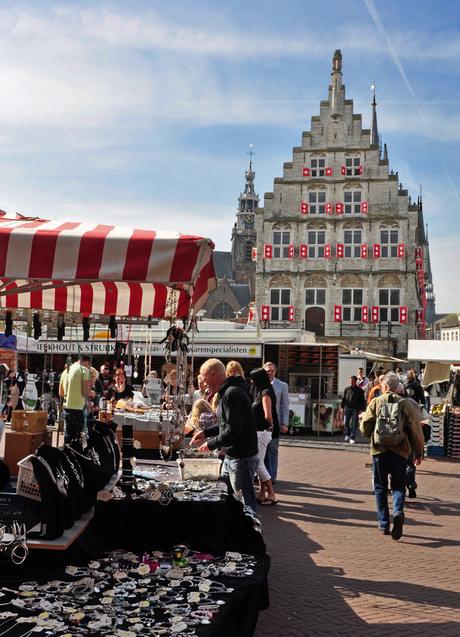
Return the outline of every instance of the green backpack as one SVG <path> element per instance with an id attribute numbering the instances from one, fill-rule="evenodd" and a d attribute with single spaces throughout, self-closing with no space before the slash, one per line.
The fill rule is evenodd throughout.
<path id="1" fill-rule="evenodd" d="M 377 416 L 374 432 L 374 443 L 386 447 L 396 446 L 404 439 L 403 427 L 403 423 L 399 409 L 399 404 L 402 399 L 398 399 L 398 401 L 393 403 L 382 400 Z"/>

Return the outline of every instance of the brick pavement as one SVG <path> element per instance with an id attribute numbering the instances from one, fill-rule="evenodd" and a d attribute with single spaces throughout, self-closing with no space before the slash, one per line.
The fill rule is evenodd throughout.
<path id="1" fill-rule="evenodd" d="M 460 634 L 460 462 L 450 459 L 427 458 L 418 470 L 418 499 L 406 501 L 406 522 L 402 539 L 398 542 L 378 533 L 375 500 L 371 488 L 371 469 L 365 466 L 370 457 L 366 454 L 330 449 L 281 446 L 278 480 L 275 490 L 280 504 L 261 511 L 265 540 L 272 562 L 269 578 L 271 606 L 260 614 L 255 637 L 281 637 L 364 636 L 368 637 L 451 636 Z"/>

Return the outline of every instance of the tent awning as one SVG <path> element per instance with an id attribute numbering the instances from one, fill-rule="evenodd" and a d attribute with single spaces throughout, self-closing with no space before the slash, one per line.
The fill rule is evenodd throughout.
<path id="1" fill-rule="evenodd" d="M 408 340 L 408 360 L 425 362 L 453 363 L 460 363 L 460 341 L 419 340 Z"/>
<path id="2" fill-rule="evenodd" d="M 211 240 L 202 237 L 182 235 L 176 232 L 160 232 L 132 229 L 96 224 L 52 221 L 0 213 L 0 308 L 29 308 L 93 314 L 115 314 L 120 316 L 185 317 L 191 303 L 195 312 L 203 306 L 208 296 L 217 286 L 212 254 L 214 245 Z"/>

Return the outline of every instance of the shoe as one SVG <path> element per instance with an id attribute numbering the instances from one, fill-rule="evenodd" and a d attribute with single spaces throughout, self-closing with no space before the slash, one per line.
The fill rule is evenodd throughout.
<path id="1" fill-rule="evenodd" d="M 392 539 L 394 540 L 398 540 L 401 538 L 403 531 L 403 527 L 404 519 L 402 514 L 397 512 L 394 516 L 393 524 L 393 528 L 391 532 Z"/>
<path id="2" fill-rule="evenodd" d="M 353 439 L 351 439 L 349 440 L 350 444 L 355 444 L 355 440 Z"/>
<path id="3" fill-rule="evenodd" d="M 408 497 L 412 499 L 417 497 L 416 491 L 414 487 L 409 487 L 408 490 Z"/>
<path id="4" fill-rule="evenodd" d="M 259 498 L 256 498 L 256 500 L 258 504 L 262 504 L 265 500 L 264 498 L 264 500 Z"/>
<path id="5" fill-rule="evenodd" d="M 262 507 L 263 506 L 274 506 L 278 504 L 278 500 L 268 499 L 268 498 L 266 499 L 260 503 Z"/>
<path id="6" fill-rule="evenodd" d="M 390 530 L 385 528 L 386 529 L 383 529 L 379 527 L 378 531 L 384 535 L 390 535 Z"/>
<path id="7" fill-rule="evenodd" d="M 349 436 L 345 436 L 344 441 L 347 442 L 349 441 Z"/>

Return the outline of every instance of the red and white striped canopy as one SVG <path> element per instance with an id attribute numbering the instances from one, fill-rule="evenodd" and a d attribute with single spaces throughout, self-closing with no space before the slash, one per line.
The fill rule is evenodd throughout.
<path id="1" fill-rule="evenodd" d="M 87 223 L 76 223 L 28 218 L 16 214 L 10 215 L 0 211 L 0 307 L 4 309 L 23 308 L 43 309 L 90 314 L 114 314 L 118 316 L 180 318 L 187 316 L 191 304 L 195 313 L 203 306 L 210 292 L 216 289 L 217 285 L 212 254 L 214 246 L 211 240 L 201 237 L 182 235 L 176 232 L 158 232 Z"/>

